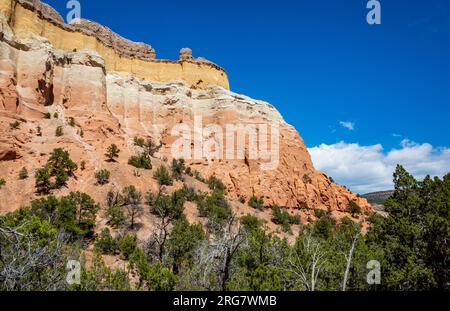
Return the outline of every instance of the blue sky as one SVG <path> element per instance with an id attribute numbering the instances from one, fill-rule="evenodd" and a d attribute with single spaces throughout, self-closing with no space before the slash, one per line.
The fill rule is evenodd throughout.
<path id="1" fill-rule="evenodd" d="M 156 49 L 158 58 L 176 59 L 181 47 L 192 47 L 195 56 L 203 56 L 217 63 L 227 70 L 233 91 L 270 102 L 282 113 L 287 122 L 296 127 L 312 151 L 315 164 L 338 180 L 361 192 L 371 189 L 380 190 L 391 185 L 384 183 L 361 185 L 363 176 L 354 181 L 351 167 L 331 168 L 324 164 L 330 156 L 336 157 L 336 152 L 343 152 L 350 162 L 364 159 L 351 146 L 362 148 L 362 154 L 377 149 L 377 155 L 383 162 L 387 162 L 390 152 L 432 146 L 416 163 L 406 165 L 419 177 L 427 173 L 441 175 L 449 171 L 450 121 L 450 2 L 445 0 L 381 0 L 382 12 L 382 25 L 369 26 L 366 21 L 366 0 L 333 1 L 329 0 L 227 1 L 196 0 L 188 1 L 143 1 L 139 0 L 117 1 L 98 0 L 94 1 L 81 0 L 82 17 L 100 22 L 129 39 L 149 43 Z M 65 16 L 65 0 L 46 0 Z M 428 160 L 429 165 L 415 171 L 418 164 Z M 411 156 L 407 154 L 397 161 L 409 162 Z M 392 167 L 385 165 L 390 180 Z"/>

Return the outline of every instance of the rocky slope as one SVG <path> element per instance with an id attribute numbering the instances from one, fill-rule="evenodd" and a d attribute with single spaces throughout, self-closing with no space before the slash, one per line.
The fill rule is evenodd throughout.
<path id="1" fill-rule="evenodd" d="M 372 209 L 366 201 L 343 187 L 336 185 L 323 173 L 316 171 L 303 141 L 295 129 L 286 123 L 274 107 L 267 103 L 236 94 L 222 87 L 213 85 L 198 87 L 180 79 L 172 82 L 161 82 L 145 80 L 132 74 L 127 75 L 108 70 L 103 57 L 94 50 L 70 51 L 56 49 L 46 38 L 35 36 L 26 40 L 18 38 L 8 24 L 8 19 L 2 14 L 0 21 L 0 176 L 8 182 L 0 191 L 0 213 L 14 210 L 36 198 L 33 173 L 45 163 L 50 152 L 55 148 L 66 148 L 77 162 L 86 161 L 86 170 L 78 171 L 75 179 L 71 179 L 67 188 L 55 193 L 61 195 L 74 190 L 84 191 L 102 203 L 107 188 L 100 190 L 95 184 L 93 172 L 106 167 L 112 173 L 110 186 L 119 188 L 132 184 L 144 191 L 157 190 L 151 171 L 138 172 L 127 164 L 128 158 L 136 153 L 136 147 L 132 145 L 134 136 L 151 137 L 163 146 L 154 160 L 155 164 L 169 163 L 174 154 L 173 149 L 180 136 L 174 130 L 182 124 L 193 137 L 192 148 L 197 139 L 226 143 L 230 135 L 218 135 L 204 129 L 212 124 L 224 130 L 230 125 L 268 125 L 268 141 L 274 142 L 274 133 L 269 130 L 275 126 L 279 129 L 279 157 L 274 169 L 261 169 L 271 160 L 251 158 L 252 144 L 247 140 L 241 159 L 215 159 L 217 144 L 211 148 L 212 152 L 187 160 L 187 164 L 207 177 L 214 174 L 226 183 L 230 199 L 235 201 L 242 196 L 247 199 L 252 196 L 263 197 L 266 205 L 275 204 L 305 213 L 317 208 L 344 213 L 350 201 L 356 201 L 366 213 Z M 106 148 L 114 142 L 122 150 L 117 165 L 105 162 L 104 155 Z M 19 180 L 18 175 L 23 166 L 30 172 L 30 179 Z M 189 49 L 183 49 L 179 58 L 190 61 L 192 54 Z M 55 129 L 60 126 L 64 129 L 64 136 L 55 137 Z M 44 119 L 46 112 L 53 114 L 57 111 L 57 118 Z M 202 118 L 202 131 L 195 127 L 198 117 Z M 20 129 L 12 129 L 9 125 L 16 121 L 20 123 Z M 77 121 L 74 127 L 67 124 L 70 117 Z M 132 47 L 122 49 L 140 54 Z M 96 28 L 95 33 L 102 33 L 104 28 Z"/>

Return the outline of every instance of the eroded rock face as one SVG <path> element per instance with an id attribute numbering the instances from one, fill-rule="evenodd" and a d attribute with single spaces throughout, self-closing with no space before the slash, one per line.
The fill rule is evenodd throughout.
<path id="1" fill-rule="evenodd" d="M 209 152 L 186 158 L 188 165 L 206 177 L 215 175 L 224 181 L 227 186 L 230 198 L 258 196 L 264 198 L 266 205 L 275 204 L 285 207 L 308 210 L 318 208 L 344 212 L 350 200 L 355 201 L 367 212 L 371 209 L 366 200 L 335 184 L 325 175 L 315 170 L 305 144 L 295 129 L 286 123 L 274 107 L 267 103 L 236 94 L 220 87 L 197 89 L 181 82 L 161 83 L 150 82 L 131 75 L 127 76 L 106 71 L 104 60 L 94 51 L 67 52 L 55 49 L 43 38 L 35 38 L 26 42 L 18 42 L 4 29 L 10 38 L 0 35 L 0 101 L 0 176 L 11 182 L 0 193 L 0 212 L 16 209 L 35 198 L 33 177 L 23 182 L 16 179 L 21 167 L 27 167 L 31 176 L 47 159 L 49 153 L 55 148 L 64 148 L 69 150 L 74 160 L 87 162 L 87 169 L 81 172 L 60 194 L 75 190 L 87 192 L 100 202 L 104 201 L 104 193 L 94 187 L 93 172 L 105 167 L 112 172 L 112 187 L 120 188 L 132 184 L 146 192 L 157 185 L 152 184 L 152 172 L 143 172 L 141 177 L 137 178 L 136 173 L 127 163 L 128 158 L 136 153 L 136 147 L 131 143 L 135 136 L 150 137 L 164 145 L 154 163 L 162 163 L 180 154 L 172 150 L 180 138 L 180 134 L 173 130 L 184 124 L 192 139 L 189 150 L 195 149 L 196 139 L 219 142 L 225 147 L 230 136 L 225 130 L 228 126 L 267 125 L 270 141 L 275 135 L 269 130 L 275 126 L 279 129 L 279 151 L 273 169 L 262 169 L 263 165 L 268 163 L 267 159 L 251 158 L 252 146 L 249 141 L 244 141 L 242 157 L 225 158 L 225 151 L 217 153 L 218 144 L 210 144 Z M 105 149 L 114 142 L 122 151 L 118 165 L 112 165 L 104 161 Z M 64 137 L 56 137 L 54 133 L 57 126 L 64 127 Z M 58 112 L 58 117 L 50 120 L 44 118 L 45 112 Z M 223 130 L 222 136 L 207 130 L 212 125 Z M 16 120 L 20 120 L 21 128 L 13 131 L 9 125 Z M 77 122 L 75 128 L 68 125 L 68 118 L 74 118 Z M 195 126 L 200 117 L 202 126 Z"/>

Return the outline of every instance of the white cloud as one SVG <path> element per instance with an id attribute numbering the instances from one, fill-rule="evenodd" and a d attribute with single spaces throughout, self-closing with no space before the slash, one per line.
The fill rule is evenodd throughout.
<path id="1" fill-rule="evenodd" d="M 407 140 L 403 140 L 399 149 L 394 149 L 386 153 L 380 144 L 372 146 L 361 146 L 358 144 L 350 144 L 343 142 L 331 145 L 327 145 L 323 144 L 317 147 L 309 148 L 315 167 L 324 172 L 335 179 L 340 184 L 345 185 L 354 191 L 360 193 L 365 193 L 377 191 L 388 190 L 393 188 L 392 176 L 397 164 L 401 164 L 412 174 L 418 179 L 422 179 L 427 175 L 443 177 L 446 174 L 450 172 L 450 148 L 435 148 L 429 144 L 420 144 Z"/>
<path id="2" fill-rule="evenodd" d="M 340 121 L 340 125 L 347 129 L 351 131 L 354 131 L 355 129 L 355 124 L 354 122 L 346 121 Z"/>

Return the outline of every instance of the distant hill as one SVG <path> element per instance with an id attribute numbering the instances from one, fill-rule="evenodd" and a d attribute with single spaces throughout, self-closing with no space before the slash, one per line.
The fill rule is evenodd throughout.
<path id="1" fill-rule="evenodd" d="M 385 200 L 391 196 L 394 192 L 395 191 L 391 190 L 389 191 L 385 191 L 369 193 L 364 195 L 362 195 L 362 197 L 367 199 L 371 204 L 383 204 Z"/>

